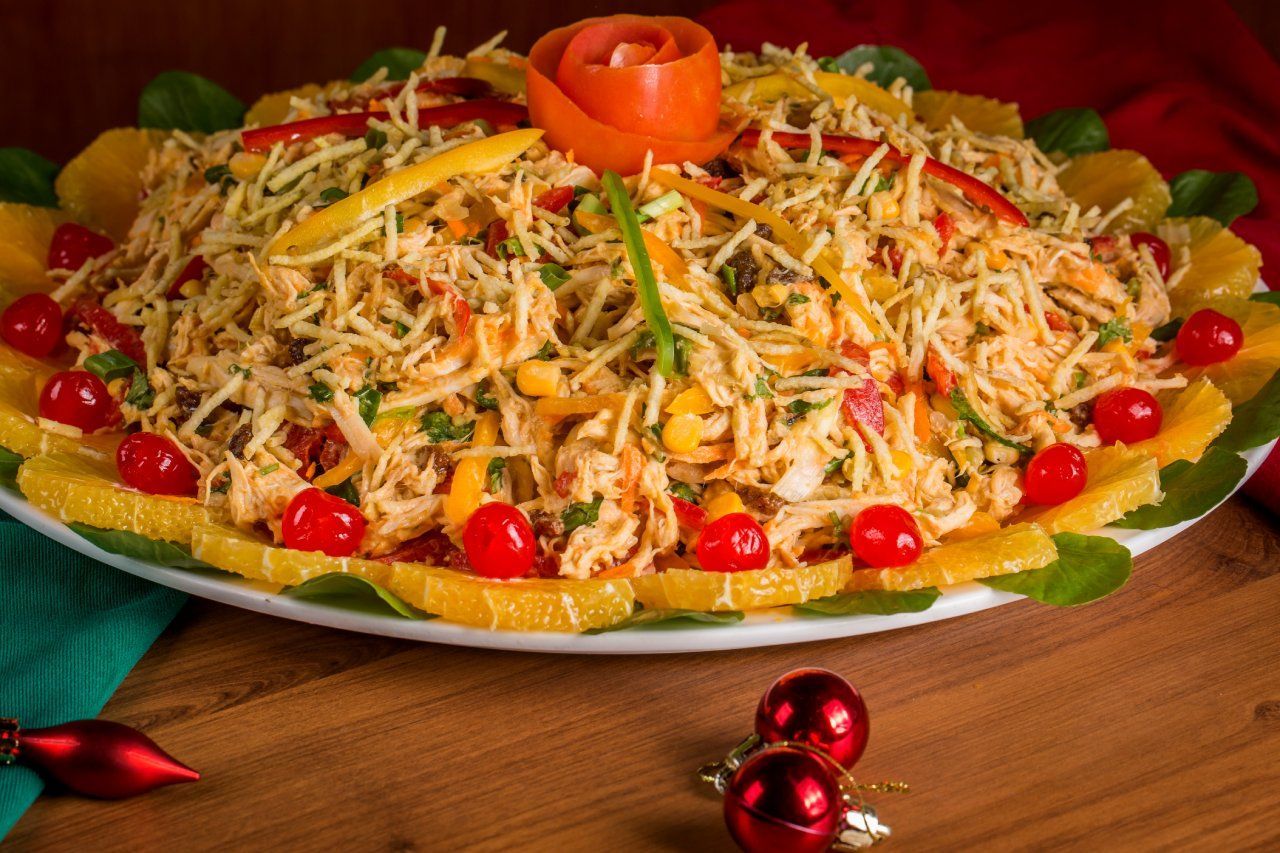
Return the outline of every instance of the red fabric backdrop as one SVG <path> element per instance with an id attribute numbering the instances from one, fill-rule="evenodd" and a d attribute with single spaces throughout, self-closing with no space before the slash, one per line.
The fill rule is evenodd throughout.
<path id="1" fill-rule="evenodd" d="M 808 41 L 810 55 L 836 55 L 857 44 L 895 44 L 922 63 L 935 87 L 977 93 L 1019 103 L 1024 119 L 1060 108 L 1090 106 L 1104 115 L 1113 147 L 1138 149 L 1168 177 L 1188 169 L 1235 170 L 1251 175 L 1259 190 L 1260 204 L 1251 216 L 1237 220 L 1232 229 L 1259 247 L 1275 287 L 1280 285 L 1280 106 L 1280 68 L 1225 2 L 1169 2 L 1078 0 L 1051 11 L 1040 3 L 979 0 L 964 2 L 863 2 L 731 0 L 699 16 L 722 45 L 754 50 L 764 41 L 792 47 Z M 1280 514 L 1280 453 L 1275 453 L 1248 487 L 1249 493 Z"/>

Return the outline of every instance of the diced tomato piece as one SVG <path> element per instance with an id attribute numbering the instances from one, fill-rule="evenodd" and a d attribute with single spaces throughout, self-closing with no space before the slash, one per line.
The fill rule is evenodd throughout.
<path id="1" fill-rule="evenodd" d="M 499 258 L 499 245 L 510 237 L 510 231 L 506 220 L 498 219 L 489 224 L 485 247 L 485 252 L 495 258 Z"/>
<path id="2" fill-rule="evenodd" d="M 576 473 L 567 471 L 558 475 L 553 483 L 553 487 L 558 496 L 562 498 L 568 497 L 573 481 L 576 477 Z"/>
<path id="3" fill-rule="evenodd" d="M 847 422 L 852 425 L 860 423 L 878 434 L 883 435 L 885 423 L 884 418 L 884 406 L 877 384 L 874 379 L 868 376 L 861 387 L 845 389 L 841 407 L 842 412 Z"/>
<path id="4" fill-rule="evenodd" d="M 675 496 L 671 496 L 677 518 L 680 524 L 695 530 L 700 530 L 706 523 L 708 513 L 705 509 L 689 501 Z"/>
<path id="5" fill-rule="evenodd" d="M 574 195 L 574 187 L 567 185 L 553 188 L 539 195 L 533 199 L 532 204 L 551 213 L 558 213 L 572 202 Z"/>
<path id="6" fill-rule="evenodd" d="M 897 245 L 893 245 L 887 251 L 887 255 L 891 270 L 895 276 L 899 275 L 904 258 L 903 252 Z"/>
<path id="7" fill-rule="evenodd" d="M 131 359 L 145 370 L 146 362 L 145 348 L 139 333 L 132 327 L 122 323 L 109 311 L 91 297 L 86 297 L 76 301 L 71 312 L 82 322 L 112 347 Z"/>
<path id="8" fill-rule="evenodd" d="M 1046 323 L 1051 330 L 1062 332 L 1068 332 L 1073 330 L 1067 320 L 1059 314 L 1055 312 L 1046 311 L 1044 315 Z"/>
<path id="9" fill-rule="evenodd" d="M 953 373 L 946 367 L 942 360 L 933 349 L 929 349 L 926 359 L 926 371 L 935 384 L 939 393 L 950 396 L 951 391 L 955 389 L 957 383 Z"/>
<path id="10" fill-rule="evenodd" d="M 938 234 L 941 242 L 939 253 L 940 259 L 947 251 L 954 235 L 955 225 L 953 218 L 945 212 L 940 212 L 935 218 L 933 222 L 934 227 Z"/>

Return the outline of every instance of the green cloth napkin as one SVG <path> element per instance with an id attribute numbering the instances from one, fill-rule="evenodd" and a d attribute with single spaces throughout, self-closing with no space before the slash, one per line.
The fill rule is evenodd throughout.
<path id="1" fill-rule="evenodd" d="M 187 596 L 104 565 L 60 545 L 0 512 L 0 717 L 17 717 L 24 728 L 34 728 L 96 716 L 115 689 L 184 603 Z M 41 791 L 44 784 L 32 770 L 17 765 L 0 768 L 0 840 L 7 834 Z"/>

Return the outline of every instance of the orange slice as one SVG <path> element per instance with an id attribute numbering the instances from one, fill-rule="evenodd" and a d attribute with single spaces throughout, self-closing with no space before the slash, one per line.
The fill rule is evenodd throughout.
<path id="1" fill-rule="evenodd" d="M 1214 308 L 1239 322 L 1244 333 L 1244 342 L 1240 351 L 1229 361 L 1207 366 L 1187 368 L 1184 372 L 1189 378 L 1204 377 L 1218 387 L 1235 406 L 1252 398 L 1280 367 L 1280 306 L 1240 299 L 1223 299 Z"/>
<path id="2" fill-rule="evenodd" d="M 158 131 L 129 128 L 119 128 L 104 132 L 63 168 L 55 183 L 61 206 L 85 224 L 104 231 L 118 241 L 123 241 L 139 209 L 143 170 L 153 149 L 159 147 L 166 135 Z"/>
<path id="3" fill-rule="evenodd" d="M 986 97 L 943 90 L 928 90 L 915 94 L 913 101 L 914 109 L 930 130 L 938 131 L 950 128 L 952 117 L 956 117 L 970 130 L 979 133 L 1024 139 L 1024 128 L 1017 104 L 1004 102 Z"/>
<path id="4" fill-rule="evenodd" d="M 295 97 L 309 99 L 323 91 L 322 87 L 312 82 L 296 88 L 264 95 L 254 102 L 247 112 L 244 119 L 245 125 L 265 127 L 283 123 L 289 115 L 291 98 Z"/>
<path id="5" fill-rule="evenodd" d="M 20 204 L 0 203 L 0 284 L 9 298 L 36 291 L 50 291 L 54 284 L 46 276 L 46 259 L 53 232 L 67 217 L 59 211 Z"/>
<path id="6" fill-rule="evenodd" d="M 1199 308 L 1218 305 L 1233 298 L 1247 298 L 1257 282 L 1261 261 L 1260 251 L 1209 217 L 1168 218 L 1159 224 L 1156 233 L 1170 245 L 1175 274 L 1182 263 L 1189 263 L 1189 268 L 1169 293 L 1174 316 L 1186 317 Z"/>
<path id="7" fill-rule="evenodd" d="M 1157 502 L 1163 497 L 1159 479 L 1159 467 L 1154 456 L 1144 451 L 1118 445 L 1094 449 L 1085 454 L 1088 467 L 1088 481 L 1083 493 L 1059 505 L 1036 510 L 1023 519 L 1038 523 L 1050 534 L 1066 531 L 1088 533 L 1120 518 L 1130 511 L 1144 505 Z"/>
<path id="8" fill-rule="evenodd" d="M 1052 540 L 1042 528 L 1035 524 L 1023 523 L 973 538 L 950 542 L 926 552 L 914 563 L 905 566 L 880 569 L 859 569 L 853 572 L 846 590 L 909 590 L 953 584 L 1044 567 L 1057 559 L 1057 550 Z"/>
<path id="9" fill-rule="evenodd" d="M 488 580 L 458 571 L 416 564 L 398 563 L 393 565 L 388 589 L 411 605 L 450 621 L 495 630 L 577 632 L 614 625 L 632 615 L 635 597 L 627 580 L 520 579 L 505 581 Z"/>
<path id="10" fill-rule="evenodd" d="M 204 524 L 194 528 L 191 543 L 193 556 L 215 567 L 236 573 L 248 578 L 290 586 L 295 586 L 317 576 L 332 573 L 354 574 L 384 587 L 389 582 L 392 570 L 388 564 L 364 559 L 331 557 L 319 552 L 305 552 L 282 548 L 228 526 Z"/>
<path id="11" fill-rule="evenodd" d="M 1133 205 L 1111 221 L 1108 230 L 1115 233 L 1151 230 L 1164 216 L 1171 201 L 1170 188 L 1151 163 L 1138 152 L 1126 150 L 1112 150 L 1085 154 L 1072 159 L 1058 175 L 1058 183 L 1062 190 L 1080 205 L 1082 212 L 1095 205 L 1105 214 L 1127 199 L 1132 199 Z"/>
<path id="12" fill-rule="evenodd" d="M 1152 454 L 1161 468 L 1178 459 L 1197 461 L 1211 441 L 1225 429 L 1231 420 L 1232 405 L 1225 395 L 1206 379 L 1201 379 L 1184 388 L 1162 394 L 1160 400 L 1163 410 L 1163 419 L 1160 432 L 1153 438 L 1131 445 L 1129 449 Z"/>
<path id="13" fill-rule="evenodd" d="M 710 572 L 692 569 L 673 569 L 631 579 L 636 597 L 647 609 L 683 609 L 701 611 L 734 611 L 796 604 L 838 593 L 847 581 L 852 570 L 851 559 L 845 557 L 824 563 L 794 568 L 778 567 L 732 573 Z"/>
<path id="14" fill-rule="evenodd" d="M 92 460 L 80 455 L 54 453 L 34 457 L 23 463 L 18 474 L 18 486 L 29 502 L 65 522 L 78 522 L 105 529 L 130 531 L 149 538 L 186 544 L 191 542 L 193 528 L 210 520 L 208 512 L 196 499 L 151 495 L 129 489 L 117 482 L 113 458 Z"/>

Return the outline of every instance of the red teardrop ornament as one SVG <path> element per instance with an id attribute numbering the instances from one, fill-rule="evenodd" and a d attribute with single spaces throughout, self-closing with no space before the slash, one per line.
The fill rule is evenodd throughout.
<path id="1" fill-rule="evenodd" d="M 0 720 L 0 757 L 22 764 L 78 793 L 98 798 L 115 799 L 134 796 L 162 786 L 199 780 L 199 773 L 171 757 L 141 732 L 119 723 L 103 720 L 81 720 L 39 729 L 18 729 L 16 721 Z"/>
<path id="2" fill-rule="evenodd" d="M 793 747 L 774 746 L 755 753 L 739 767 L 725 789 L 724 814 L 728 830 L 739 846 L 748 853 L 821 853 L 831 846 L 840 828 L 844 807 L 839 783 L 829 763 L 813 752 Z"/>
<path id="3" fill-rule="evenodd" d="M 755 730 L 765 742 L 794 741 L 819 749 L 846 769 L 852 767 L 862 754 L 869 736 L 869 720 L 865 703 L 856 689 L 844 678 L 829 670 L 813 668 L 795 670 L 782 676 L 771 685 L 762 697 L 757 710 Z"/>

